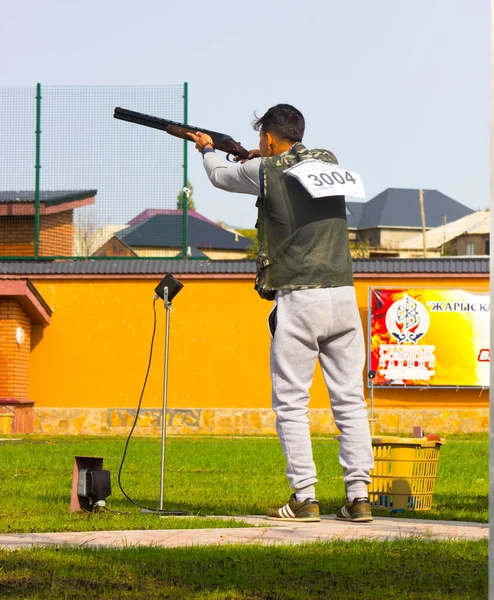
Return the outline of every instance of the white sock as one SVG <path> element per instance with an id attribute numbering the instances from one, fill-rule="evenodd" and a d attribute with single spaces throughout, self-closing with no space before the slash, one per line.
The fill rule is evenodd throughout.
<path id="1" fill-rule="evenodd" d="M 311 500 L 315 500 L 315 489 L 314 485 L 312 485 L 304 488 L 295 492 L 295 497 L 298 502 L 302 502 L 308 499 Z"/>
<path id="2" fill-rule="evenodd" d="M 354 499 L 359 498 L 368 498 L 367 484 L 365 482 L 357 481 L 351 483 L 347 485 L 346 493 L 348 502 L 353 502 Z"/>

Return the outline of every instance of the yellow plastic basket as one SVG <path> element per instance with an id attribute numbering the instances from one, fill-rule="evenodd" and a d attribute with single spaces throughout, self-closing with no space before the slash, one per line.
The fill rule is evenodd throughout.
<path id="1" fill-rule="evenodd" d="M 373 437 L 372 441 L 375 465 L 371 473 L 372 482 L 369 487 L 369 496 L 372 506 L 377 509 L 388 509 L 393 512 L 407 510 L 431 510 L 432 501 L 438 466 L 441 445 L 447 441 L 443 438 L 436 440 L 429 440 L 425 437 L 419 438 L 405 438 L 385 436 L 383 437 Z"/>
<path id="2" fill-rule="evenodd" d="M 9 413 L 1 413 L 0 416 L 0 434 L 9 434 L 11 431 L 13 419 L 13 414 Z"/>

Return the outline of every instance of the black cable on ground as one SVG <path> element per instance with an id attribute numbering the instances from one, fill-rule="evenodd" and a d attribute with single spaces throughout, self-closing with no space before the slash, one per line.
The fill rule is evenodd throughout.
<path id="1" fill-rule="evenodd" d="M 146 511 L 159 513 L 159 510 L 150 508 L 139 503 L 132 499 L 124 490 L 121 483 L 121 475 L 130 439 L 137 424 L 139 413 L 146 387 L 151 365 L 156 327 L 157 320 L 156 315 L 156 302 L 158 298 L 156 295 L 153 302 L 153 307 L 154 321 L 150 347 L 150 351 L 147 369 L 140 397 L 136 412 L 135 418 L 132 426 L 126 441 L 124 451 L 120 465 L 118 475 L 118 484 L 122 493 L 130 502 L 139 507 L 146 510 Z M 167 418 L 164 414 L 162 418 Z"/>

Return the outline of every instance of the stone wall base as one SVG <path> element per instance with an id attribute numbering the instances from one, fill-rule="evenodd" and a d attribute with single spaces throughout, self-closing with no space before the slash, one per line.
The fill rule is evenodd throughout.
<path id="1" fill-rule="evenodd" d="M 167 435 L 276 435 L 275 416 L 271 409 L 169 409 L 167 413 Z M 374 410 L 374 434 L 412 434 L 413 426 L 421 426 L 426 433 L 476 433 L 489 431 L 489 408 L 457 409 L 378 409 Z M 136 409 L 102 408 L 52 408 L 34 407 L 34 433 L 42 434 L 89 435 L 127 435 L 135 418 Z M 149 436 L 161 436 L 161 410 L 152 408 L 141 409 L 134 435 Z M 309 417 L 312 433 L 338 434 L 331 411 L 327 409 L 309 409 Z"/>

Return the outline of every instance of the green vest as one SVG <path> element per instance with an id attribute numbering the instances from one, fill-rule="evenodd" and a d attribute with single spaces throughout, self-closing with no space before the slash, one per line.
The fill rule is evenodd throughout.
<path id="1" fill-rule="evenodd" d="M 345 201 L 344 196 L 313 198 L 293 176 L 285 174 L 284 170 L 306 159 L 311 158 L 337 164 L 336 156 L 325 150 L 309 150 L 298 142 L 286 153 L 272 157 L 262 158 L 261 183 L 262 196 L 257 199 L 258 217 L 257 223 L 259 247 L 256 283 L 255 287 L 261 297 L 272 300 L 278 290 L 290 290 L 333 287 L 353 285 L 352 263 L 349 248 Z"/>

